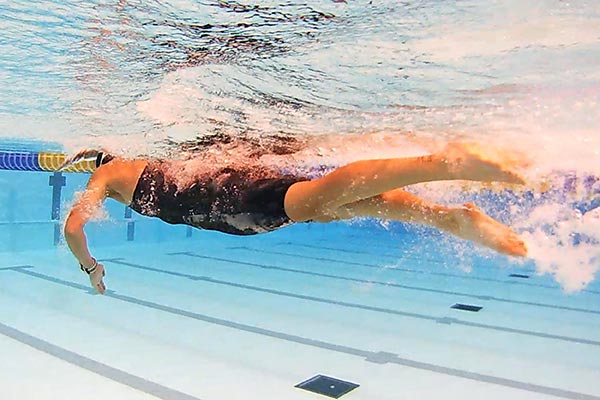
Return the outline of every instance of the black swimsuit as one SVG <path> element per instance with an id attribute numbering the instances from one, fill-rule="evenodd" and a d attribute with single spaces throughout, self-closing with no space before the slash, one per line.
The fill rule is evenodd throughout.
<path id="1" fill-rule="evenodd" d="M 243 169 L 225 168 L 200 178 L 182 188 L 178 187 L 176 178 L 169 172 L 169 163 L 153 162 L 148 164 L 139 178 L 130 207 L 142 215 L 157 217 L 170 224 L 185 224 L 204 229 L 214 230 L 237 235 L 250 235 L 274 230 L 291 222 L 284 209 L 284 197 L 291 184 L 307 179 L 298 176 L 281 174 L 256 168 L 247 168 Z"/>

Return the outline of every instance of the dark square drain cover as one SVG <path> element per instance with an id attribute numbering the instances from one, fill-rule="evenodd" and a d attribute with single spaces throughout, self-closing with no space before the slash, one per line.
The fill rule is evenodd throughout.
<path id="1" fill-rule="evenodd" d="M 337 399 L 360 386 L 360 385 L 353 383 L 322 375 L 317 375 L 295 386 L 296 387 L 332 398 Z"/>
<path id="2" fill-rule="evenodd" d="M 452 309 L 456 309 L 461 310 L 474 312 L 478 312 L 484 307 L 471 305 L 458 303 L 451 306 Z"/>

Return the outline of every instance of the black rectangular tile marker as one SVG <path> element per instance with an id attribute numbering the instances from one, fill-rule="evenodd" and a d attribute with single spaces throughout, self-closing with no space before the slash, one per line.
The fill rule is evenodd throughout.
<path id="1" fill-rule="evenodd" d="M 521 274 L 510 274 L 509 277 L 513 277 L 527 279 L 531 277 L 529 275 Z"/>
<path id="2" fill-rule="evenodd" d="M 478 312 L 484 307 L 471 305 L 458 303 L 450 307 L 453 309 L 461 310 L 466 311 L 474 312 Z"/>
<path id="3" fill-rule="evenodd" d="M 296 387 L 332 398 L 337 399 L 348 393 L 361 385 L 322 375 L 317 375 L 295 386 Z"/>

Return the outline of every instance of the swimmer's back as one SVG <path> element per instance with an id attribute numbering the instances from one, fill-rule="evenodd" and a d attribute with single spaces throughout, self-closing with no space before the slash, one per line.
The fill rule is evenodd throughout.
<path id="1" fill-rule="evenodd" d="M 184 224 L 203 229 L 215 230 L 235 235 L 250 235 L 273 230 L 292 222 L 285 212 L 284 207 L 285 194 L 291 185 L 306 178 L 286 174 L 256 166 L 233 166 L 218 168 L 208 168 L 194 173 L 192 179 L 186 179 L 180 168 L 176 168 L 176 163 L 160 161 L 150 161 L 144 168 L 138 180 L 130 206 L 134 210 L 143 215 L 155 217 L 172 224 Z"/>

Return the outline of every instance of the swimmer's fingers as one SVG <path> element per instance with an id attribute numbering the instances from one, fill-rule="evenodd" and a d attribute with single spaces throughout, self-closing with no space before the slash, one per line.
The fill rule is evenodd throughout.
<path id="1" fill-rule="evenodd" d="M 103 281 L 101 280 L 96 286 L 95 288 L 98 293 L 100 294 L 104 294 L 106 290 L 106 287 Z"/>
<path id="2" fill-rule="evenodd" d="M 105 276 L 105 270 L 103 264 L 99 263 L 95 271 L 89 275 L 91 286 L 95 289 L 98 294 L 104 294 L 106 290 L 106 287 L 103 281 L 103 277 Z"/>

